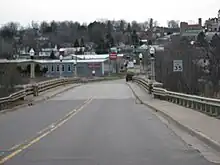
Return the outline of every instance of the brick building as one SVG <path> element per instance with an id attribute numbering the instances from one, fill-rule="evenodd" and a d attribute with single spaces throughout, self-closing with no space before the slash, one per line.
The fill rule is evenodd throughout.
<path id="1" fill-rule="evenodd" d="M 203 31 L 202 22 L 201 18 L 199 18 L 198 24 L 189 24 L 186 22 L 181 22 L 180 25 L 180 35 L 186 37 L 196 38 L 198 34 L 202 31 Z"/>

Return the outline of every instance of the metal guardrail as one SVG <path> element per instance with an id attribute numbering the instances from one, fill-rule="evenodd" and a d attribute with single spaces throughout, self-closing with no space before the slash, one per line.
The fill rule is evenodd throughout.
<path id="1" fill-rule="evenodd" d="M 0 98 L 0 110 L 3 109 L 13 102 L 21 99 L 24 99 L 26 95 L 26 92 L 24 88 L 23 90 L 21 90 L 10 95 L 6 97 Z"/>
<path id="2" fill-rule="evenodd" d="M 150 94 L 152 92 L 151 87 L 152 89 L 152 83 L 150 81 L 146 81 L 146 80 L 140 77 L 134 76 L 133 76 L 132 80 L 140 85 L 149 91 Z"/>
<path id="3" fill-rule="evenodd" d="M 175 92 L 169 91 L 161 87 L 157 87 L 161 83 L 153 83 L 143 78 L 137 77 L 133 77 L 133 81 L 140 85 L 149 91 L 150 94 L 152 92 L 154 98 L 158 98 L 164 100 L 189 108 L 196 110 L 214 117 L 220 117 L 220 101 L 219 99 L 215 99 L 204 97 L 193 95 L 186 94 Z M 151 92 L 150 90 L 151 88 L 152 90 Z"/>
<path id="4" fill-rule="evenodd" d="M 10 104 L 16 101 L 20 100 L 24 100 L 25 97 L 29 95 L 39 96 L 38 95 L 39 93 L 55 87 L 69 83 L 79 82 L 79 79 L 69 78 L 61 78 L 57 79 L 49 80 L 46 81 L 34 84 L 29 84 L 23 87 L 23 89 L 17 92 L 13 93 L 10 95 L 6 97 L 0 98 L 0 110 L 5 109 Z"/>
<path id="5" fill-rule="evenodd" d="M 95 77 L 93 78 L 59 78 L 45 81 L 34 84 L 29 84 L 24 86 L 23 89 L 10 95 L 6 97 L 0 98 L 0 110 L 7 108 L 8 106 L 9 105 L 14 102 L 20 100 L 24 100 L 26 96 L 32 95 L 34 96 L 38 96 L 40 92 L 43 92 L 48 90 L 59 86 L 68 84 L 73 83 L 83 83 L 94 82 L 98 81 L 109 80 L 108 78 L 102 77 Z"/>

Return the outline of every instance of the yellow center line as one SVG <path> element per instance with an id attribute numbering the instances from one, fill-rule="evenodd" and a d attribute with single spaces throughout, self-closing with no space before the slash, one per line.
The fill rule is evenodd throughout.
<path id="1" fill-rule="evenodd" d="M 58 121 L 54 127 L 42 134 L 36 137 L 26 144 L 20 147 L 19 147 L 14 151 L 10 154 L 6 156 L 1 159 L 0 160 L 0 164 L 2 164 L 9 160 L 15 156 L 17 155 L 24 150 L 28 148 L 39 141 L 43 138 L 51 133 L 64 124 L 79 112 L 85 108 L 88 104 L 90 104 L 93 99 L 94 98 L 91 98 L 87 100 L 83 103 L 84 104 L 77 109 L 74 109 L 65 115 L 64 119 L 62 121 L 62 119 Z"/>

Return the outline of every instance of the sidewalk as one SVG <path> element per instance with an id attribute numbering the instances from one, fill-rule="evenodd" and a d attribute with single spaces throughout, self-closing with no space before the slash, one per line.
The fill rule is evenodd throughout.
<path id="1" fill-rule="evenodd" d="M 133 91 L 142 102 L 151 108 L 158 111 L 159 112 L 173 121 L 179 126 L 186 131 L 192 135 L 195 136 L 218 151 L 220 151 L 220 131 L 219 133 L 220 120 L 213 117 L 211 117 L 197 111 L 177 105 L 166 101 L 164 101 L 157 99 L 153 99 L 144 89 L 133 83 L 129 83 L 129 85 L 133 90 Z"/>

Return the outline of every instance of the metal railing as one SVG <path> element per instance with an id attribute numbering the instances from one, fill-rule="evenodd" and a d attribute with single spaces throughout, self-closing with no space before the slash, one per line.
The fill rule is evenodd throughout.
<path id="1" fill-rule="evenodd" d="M 22 90 L 20 90 L 17 92 L 13 93 L 10 95 L 6 97 L 0 98 L 0 110 L 7 108 L 8 108 L 8 105 L 12 104 L 12 103 L 20 100 L 24 100 L 26 96 L 32 95 L 34 96 L 38 96 L 40 92 L 43 92 L 56 87 L 72 83 L 83 83 L 99 81 L 106 80 L 106 78 L 89 78 L 91 79 L 83 78 L 85 79 L 79 78 L 59 78 L 57 79 L 49 80 L 41 82 L 34 84 L 29 84 L 24 86 Z"/>
<path id="2" fill-rule="evenodd" d="M 145 88 L 145 89 L 149 91 L 149 93 L 152 93 L 153 97 L 156 98 L 164 100 L 189 108 L 202 112 L 211 116 L 220 117 L 220 101 L 219 99 L 215 99 L 204 97 L 193 95 L 186 94 L 175 92 L 169 91 L 163 88 L 162 87 L 160 83 L 156 83 L 156 82 L 153 83 L 149 80 L 147 80 L 143 78 L 137 77 L 133 77 L 133 81 Z"/>
<path id="3" fill-rule="evenodd" d="M 149 93 L 153 92 L 151 91 L 152 83 L 151 82 L 146 80 L 143 78 L 136 76 L 135 75 L 132 79 L 133 81 L 137 83 L 143 87 L 148 91 L 149 91 Z"/>

